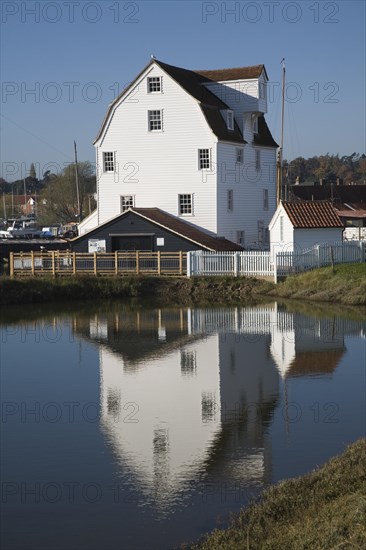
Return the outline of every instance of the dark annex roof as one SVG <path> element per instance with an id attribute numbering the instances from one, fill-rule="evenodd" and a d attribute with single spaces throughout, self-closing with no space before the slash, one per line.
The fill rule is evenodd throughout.
<path id="1" fill-rule="evenodd" d="M 135 208 L 127 210 L 127 212 L 133 212 L 149 220 L 154 223 L 159 225 L 170 231 L 172 231 L 180 236 L 193 242 L 209 250 L 216 251 L 221 251 L 244 250 L 241 246 L 224 238 L 214 237 L 208 234 L 187 222 L 158 208 Z"/>
<path id="2" fill-rule="evenodd" d="M 244 139 L 241 131 L 236 121 L 234 123 L 234 130 L 229 130 L 223 117 L 221 111 L 230 109 L 230 107 L 204 85 L 210 82 L 227 80 L 231 80 L 233 75 L 236 75 L 234 79 L 246 79 L 259 77 L 261 73 L 265 69 L 264 65 L 259 65 L 251 67 L 244 67 L 236 69 L 224 69 L 212 71 L 194 71 L 167 64 L 156 59 L 152 59 L 148 65 L 141 71 L 135 79 L 115 100 L 109 107 L 108 111 L 95 141 L 98 140 L 105 126 L 114 106 L 120 99 L 126 91 L 132 87 L 150 65 L 155 64 L 159 66 L 189 94 L 198 101 L 209 126 L 218 139 L 222 141 L 229 141 L 243 144 L 247 143 Z M 259 131 L 255 143 L 258 145 L 264 145 L 278 147 L 272 137 L 263 117 L 263 122 L 257 126 Z"/>
<path id="3" fill-rule="evenodd" d="M 330 202 L 314 202 L 282 202 L 282 206 L 289 217 L 292 224 L 295 228 L 343 228 L 344 226 Z"/>

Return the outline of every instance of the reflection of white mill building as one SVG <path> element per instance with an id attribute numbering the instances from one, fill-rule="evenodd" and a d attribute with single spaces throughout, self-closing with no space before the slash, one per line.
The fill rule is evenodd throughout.
<path id="1" fill-rule="evenodd" d="M 311 369 L 301 357 L 306 353 L 314 354 L 312 363 L 319 366 L 314 371 L 320 374 L 334 370 L 344 350 L 342 326 L 327 319 L 317 321 L 274 307 L 238 308 L 123 311 L 103 317 L 99 315 L 77 329 L 87 336 L 99 342 L 101 385 L 101 425 L 120 463 L 135 479 L 146 500 L 163 509 L 172 505 L 176 493 L 187 490 L 209 467 L 218 481 L 229 472 L 232 480 L 245 485 L 264 483 L 270 476 L 270 445 L 264 432 L 278 400 L 279 375 L 308 374 Z"/>

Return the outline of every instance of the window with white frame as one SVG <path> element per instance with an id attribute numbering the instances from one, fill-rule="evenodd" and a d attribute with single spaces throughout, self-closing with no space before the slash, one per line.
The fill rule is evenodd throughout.
<path id="1" fill-rule="evenodd" d="M 269 200 L 268 189 L 263 189 L 263 210 L 268 211 L 269 207 Z"/>
<path id="2" fill-rule="evenodd" d="M 134 196 L 128 195 L 124 196 L 122 196 L 120 197 L 121 203 L 121 212 L 125 212 L 128 208 L 133 208 L 134 206 Z"/>
<path id="3" fill-rule="evenodd" d="M 257 172 L 259 172 L 261 168 L 261 151 L 258 149 L 256 149 L 255 152 L 255 168 Z"/>
<path id="4" fill-rule="evenodd" d="M 147 85 L 148 93 L 157 93 L 162 91 L 162 77 L 148 77 L 147 80 Z"/>
<path id="5" fill-rule="evenodd" d="M 244 150 L 241 148 L 237 148 L 236 151 L 236 163 L 241 164 L 243 164 L 244 156 Z"/>
<path id="6" fill-rule="evenodd" d="M 245 242 L 245 231 L 243 230 L 237 230 L 236 233 L 236 243 L 242 246 L 244 246 Z"/>
<path id="7" fill-rule="evenodd" d="M 253 114 L 252 117 L 252 132 L 255 134 L 259 133 L 258 132 L 258 116 Z"/>
<path id="8" fill-rule="evenodd" d="M 103 152 L 103 171 L 106 172 L 113 172 L 114 170 L 114 153 L 112 152 Z"/>
<path id="9" fill-rule="evenodd" d="M 179 194 L 178 197 L 178 209 L 179 215 L 192 215 L 193 213 L 193 198 L 192 194 Z"/>
<path id="10" fill-rule="evenodd" d="M 161 131 L 162 129 L 162 111 L 160 110 L 149 110 L 148 113 L 148 129 L 153 132 L 156 131 Z"/>
<path id="11" fill-rule="evenodd" d="M 233 190 L 228 190 L 227 193 L 227 207 L 228 211 L 232 211 L 233 209 L 233 201 L 234 199 L 233 194 Z"/>
<path id="12" fill-rule="evenodd" d="M 198 152 L 199 170 L 205 169 L 210 169 L 211 164 L 210 153 L 210 149 L 199 149 Z"/>
<path id="13" fill-rule="evenodd" d="M 232 110 L 228 110 L 227 113 L 227 128 L 230 130 L 234 130 L 234 114 Z"/>

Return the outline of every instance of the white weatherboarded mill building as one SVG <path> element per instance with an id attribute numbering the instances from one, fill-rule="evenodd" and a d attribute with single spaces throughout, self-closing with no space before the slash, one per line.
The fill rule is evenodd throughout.
<path id="1" fill-rule="evenodd" d="M 223 237 L 243 246 L 253 243 L 264 243 L 268 238 L 267 229 L 276 207 L 276 145 L 267 126 L 264 115 L 267 111 L 267 74 L 264 65 L 207 71 L 192 71 L 176 67 L 153 59 L 110 106 L 95 142 L 97 165 L 97 210 L 80 224 L 79 235 L 83 234 L 117 216 L 129 208 L 149 208 L 156 207 L 193 225 L 213 236 Z"/>

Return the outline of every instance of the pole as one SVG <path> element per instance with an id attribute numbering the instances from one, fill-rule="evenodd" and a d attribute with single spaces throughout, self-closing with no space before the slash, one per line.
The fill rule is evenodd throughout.
<path id="1" fill-rule="evenodd" d="M 79 224 L 81 221 L 82 215 L 80 203 L 79 185 L 78 172 L 77 150 L 76 146 L 76 142 L 74 139 L 74 144 L 75 164 L 75 171 L 76 185 L 77 203 L 77 207 L 78 215 L 77 213 Z"/>
<path id="2" fill-rule="evenodd" d="M 7 220 L 6 205 L 5 197 L 5 193 L 3 190 L 3 207 L 4 215 L 4 219 Z"/>
<path id="3" fill-rule="evenodd" d="M 26 215 L 27 198 L 26 191 L 26 180 L 24 177 L 23 181 L 24 185 L 24 214 Z"/>
<path id="4" fill-rule="evenodd" d="M 283 58 L 281 62 L 282 66 L 282 105 L 281 128 L 281 137 L 279 153 L 278 152 L 277 171 L 278 178 L 277 187 L 277 205 L 279 204 L 282 198 L 282 182 L 283 178 L 282 169 L 283 154 L 284 134 L 284 109 L 285 105 L 284 101 L 285 97 L 285 58 Z"/>

